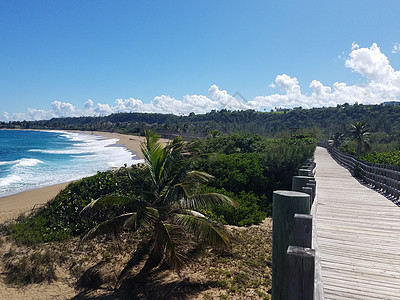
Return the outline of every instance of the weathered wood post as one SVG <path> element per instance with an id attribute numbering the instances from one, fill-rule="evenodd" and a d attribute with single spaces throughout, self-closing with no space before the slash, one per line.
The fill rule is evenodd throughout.
<path id="1" fill-rule="evenodd" d="M 286 300 L 285 293 L 286 253 L 289 245 L 293 245 L 294 241 L 293 233 L 294 217 L 295 213 L 304 214 L 309 214 L 310 210 L 310 196 L 304 193 L 293 191 L 287 191 L 279 190 L 273 192 L 273 241 L 272 264 L 272 300 Z"/>
<path id="2" fill-rule="evenodd" d="M 293 226 L 294 243 L 291 245 L 300 247 L 311 248 L 312 244 L 312 215 L 306 214 L 300 214 L 296 213 L 294 216 L 294 228 Z"/>
<path id="3" fill-rule="evenodd" d="M 312 207 L 313 201 L 313 191 L 311 187 L 305 186 L 306 187 L 302 187 L 302 192 L 307 194 L 310 195 L 310 207 Z"/>
<path id="4" fill-rule="evenodd" d="M 314 296 L 314 281 L 315 259 L 315 252 L 313 249 L 301 247 L 293 246 L 289 246 L 287 250 L 287 259 L 286 266 L 287 270 L 286 275 L 286 300 L 313 300 Z"/>
<path id="5" fill-rule="evenodd" d="M 310 176 L 312 174 L 312 170 L 310 169 L 302 168 L 298 170 L 298 175 L 301 176 Z"/>
<path id="6" fill-rule="evenodd" d="M 313 203 L 315 198 L 316 192 L 316 182 L 314 181 L 310 181 L 306 183 L 306 187 L 311 187 L 312 189 L 312 195 L 311 202 Z"/>
<path id="7" fill-rule="evenodd" d="M 311 181 L 309 180 L 314 180 L 314 177 L 306 176 L 293 176 L 292 179 L 292 190 L 295 191 L 301 192 L 303 186 L 306 186 L 307 182 Z"/>

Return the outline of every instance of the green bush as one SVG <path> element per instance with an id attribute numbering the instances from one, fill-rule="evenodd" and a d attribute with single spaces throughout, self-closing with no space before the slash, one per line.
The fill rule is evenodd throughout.
<path id="1" fill-rule="evenodd" d="M 205 211 L 203 210 L 199 212 L 205 213 L 205 215 L 222 223 L 227 224 L 240 226 L 244 226 L 248 225 L 257 224 L 263 221 L 267 215 L 267 213 L 261 209 L 259 203 L 268 201 L 265 196 L 260 198 L 256 196 L 252 193 L 247 193 L 243 191 L 235 195 L 235 194 L 224 189 L 218 189 L 210 187 L 204 187 L 202 192 L 214 192 L 223 194 L 229 197 L 239 204 L 239 206 L 235 207 L 224 205 L 218 205 L 212 208 L 211 211 Z"/>
<path id="2" fill-rule="evenodd" d="M 116 172 L 110 171 L 100 172 L 96 175 L 71 183 L 68 187 L 63 190 L 51 201 L 37 211 L 31 217 L 23 218 L 9 226 L 13 236 L 17 242 L 30 245 L 43 242 L 63 240 L 82 234 L 94 226 L 95 221 L 83 220 L 79 214 L 83 207 L 103 195 L 125 191 L 129 192 L 129 186 L 126 174 L 127 169 L 123 168 Z M 99 221 L 105 216 L 100 216 Z"/>
<path id="3" fill-rule="evenodd" d="M 241 205 L 237 208 L 218 206 L 212 209 L 213 214 L 224 219 L 228 224 L 241 225 L 248 225 L 258 223 L 267 215 L 271 215 L 271 201 L 273 191 L 279 189 L 291 189 L 292 177 L 297 174 L 297 170 L 307 158 L 313 157 L 316 145 L 315 139 L 306 137 L 283 139 L 268 139 L 257 135 L 234 133 L 204 140 L 196 144 L 196 149 L 201 153 L 215 152 L 215 154 L 198 162 L 196 168 L 215 176 L 215 181 L 210 184 L 211 188 L 230 197 Z"/>
<path id="4" fill-rule="evenodd" d="M 400 166 L 400 151 L 398 150 L 393 150 L 393 151 L 381 153 L 377 152 L 366 154 L 360 157 L 361 160 L 372 163 L 377 164 L 377 163 L 382 164 L 396 166 Z"/>

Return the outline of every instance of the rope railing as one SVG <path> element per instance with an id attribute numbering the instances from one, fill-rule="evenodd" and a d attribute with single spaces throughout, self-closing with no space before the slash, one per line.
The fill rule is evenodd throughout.
<path id="1" fill-rule="evenodd" d="M 344 154 L 331 146 L 329 144 L 318 144 L 327 149 L 330 154 L 339 164 L 343 166 L 351 172 L 353 176 L 360 178 L 363 181 L 370 187 L 387 194 L 396 199 L 400 199 L 400 168 L 396 166 L 369 163 L 358 159 L 352 156 Z"/>

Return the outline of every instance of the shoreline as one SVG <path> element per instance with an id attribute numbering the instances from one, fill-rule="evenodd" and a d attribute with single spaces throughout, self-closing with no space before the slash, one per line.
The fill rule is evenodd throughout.
<path id="1" fill-rule="evenodd" d="M 14 194 L 0 197 L 0 223 L 6 222 L 6 221 L 17 218 L 20 214 L 33 209 L 37 205 L 43 205 L 54 198 L 59 192 L 72 182 L 65 182 L 67 183 L 62 183 L 24 191 Z M 145 138 L 137 136 L 120 134 L 120 133 L 103 132 L 93 131 L 65 130 L 56 130 L 60 131 L 78 133 L 96 135 L 108 139 L 119 139 L 114 145 L 120 145 L 124 147 L 139 159 L 144 159 L 141 150 L 141 145 Z M 52 131 L 50 130 L 43 130 L 29 129 L 33 131 Z M 169 141 L 163 138 L 162 142 L 166 143 Z M 24 129 L 10 129 L 13 130 L 26 130 Z"/>
<path id="2" fill-rule="evenodd" d="M 123 134 L 112 132 L 89 131 L 69 130 L 60 130 L 67 132 L 80 133 L 94 135 L 102 137 L 109 139 L 118 139 L 118 141 L 113 145 L 120 145 L 124 147 L 129 151 L 131 152 L 134 157 L 135 155 L 138 159 L 142 159 L 144 158 L 141 151 L 141 143 L 145 141 L 144 137 Z"/>
<path id="3" fill-rule="evenodd" d="M 134 155 L 138 157 L 139 159 L 143 159 L 143 156 L 141 152 L 141 143 L 145 141 L 145 138 L 141 136 L 130 135 L 112 132 L 94 131 L 69 130 L 35 129 L 30 129 L 0 128 L 0 130 L 35 131 L 43 131 L 48 132 L 55 131 L 62 132 L 79 133 L 100 136 L 109 139 L 113 139 L 115 138 L 119 140 L 115 145 L 122 145 Z M 166 139 L 160 139 L 164 144 L 169 141 Z"/>
<path id="4" fill-rule="evenodd" d="M 25 191 L 17 193 L 12 195 L 6 196 L 0 198 L 0 223 L 6 222 L 12 219 L 17 218 L 21 214 L 34 209 L 36 205 L 37 207 L 45 204 L 49 201 L 53 199 L 57 194 L 72 182 L 66 182 L 68 183 L 63 183 Z"/>

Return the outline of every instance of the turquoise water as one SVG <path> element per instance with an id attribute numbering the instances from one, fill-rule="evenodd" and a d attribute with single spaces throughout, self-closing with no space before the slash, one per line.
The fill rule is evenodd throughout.
<path id="1" fill-rule="evenodd" d="M 99 171 L 104 171 L 116 167 L 120 167 L 125 164 L 130 165 L 141 162 L 136 156 L 125 148 L 115 145 L 118 139 L 105 139 L 95 135 L 57 131 L 34 131 L 12 130 L 0 130 L 0 197 L 27 190 L 70 181 L 95 174 Z"/>

